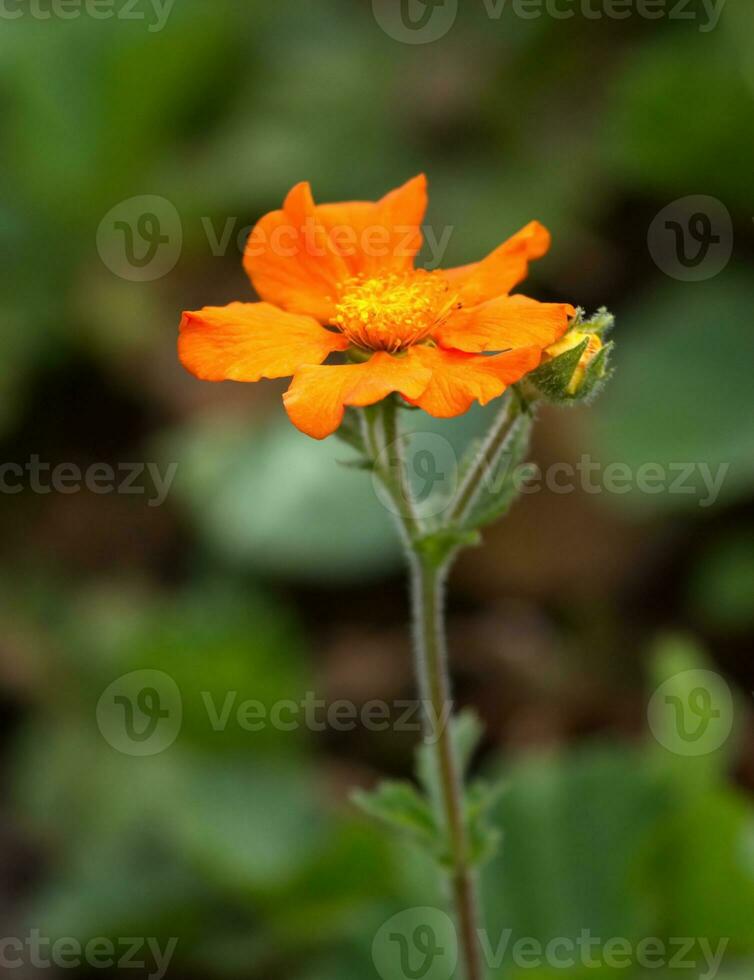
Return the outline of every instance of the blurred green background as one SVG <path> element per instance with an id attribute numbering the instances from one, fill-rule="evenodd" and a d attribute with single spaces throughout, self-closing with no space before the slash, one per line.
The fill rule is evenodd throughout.
<path id="1" fill-rule="evenodd" d="M 530 494 L 459 563 L 451 580 L 450 629 L 458 701 L 476 707 L 488 730 L 474 769 L 508 780 L 498 813 L 504 846 L 485 877 L 491 945 L 506 927 L 517 937 L 686 937 L 729 942 L 720 978 L 742 980 L 754 971 L 754 661 L 754 333 L 753 329 L 754 10 L 734 0 L 711 30 L 703 2 L 688 5 L 693 18 L 524 17 L 470 0 L 445 35 L 430 44 L 405 43 L 380 27 L 397 5 L 349 0 L 254 2 L 177 0 L 162 28 L 147 2 L 134 8 L 144 19 L 42 18 L 46 3 L 3 22 L 0 33 L 1 463 L 178 465 L 162 507 L 137 494 L 2 492 L 0 937 L 130 937 L 179 938 L 167 976 L 323 980 L 377 977 L 370 948 L 380 925 L 400 910 L 439 901 L 433 870 L 409 845 L 391 840 L 350 806 L 349 789 L 411 772 L 415 734 L 390 731 L 245 731 L 234 716 L 217 732 L 205 708 L 233 691 L 268 705 L 312 693 L 328 702 L 396 702 L 413 696 L 405 589 L 393 528 L 365 473 L 338 466 L 344 446 L 310 441 L 289 426 L 279 402 L 282 385 L 203 385 L 182 372 L 174 352 L 180 310 L 253 297 L 241 267 L 242 231 L 305 178 L 320 201 L 376 197 L 423 169 L 430 178 L 430 226 L 452 229 L 443 265 L 474 260 L 533 217 L 553 229 L 554 249 L 534 270 L 528 293 L 611 310 L 618 314 L 616 377 L 595 407 L 542 413 L 531 455 L 543 466 L 589 455 L 602 462 L 728 465 L 721 493 L 710 507 L 700 493 Z M 104 689 L 126 673 L 163 670 L 180 688 L 184 723 L 174 743 L 154 755 L 136 757 L 107 743 L 96 708 Z M 652 738 L 646 707 L 659 682 L 691 669 L 715 670 L 734 693 L 733 730 L 716 751 L 687 755 L 671 731 Z M 732 216 L 721 236 L 733 253 L 722 271 L 685 282 L 671 252 L 654 262 L 647 231 L 661 210 L 691 194 L 715 197 Z M 163 197 L 178 214 L 165 273 L 149 281 L 109 258 L 102 220 L 121 202 L 146 195 Z M 489 418 L 479 410 L 455 422 L 426 425 L 460 448 Z M 612 975 L 610 969 L 525 969 L 508 962 L 491 973 L 509 978 Z M 706 975 L 697 969 L 613 970 L 626 978 Z"/>

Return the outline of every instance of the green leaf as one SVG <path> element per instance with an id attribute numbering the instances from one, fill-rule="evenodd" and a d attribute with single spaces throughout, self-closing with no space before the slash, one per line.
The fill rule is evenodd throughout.
<path id="1" fill-rule="evenodd" d="M 656 492 L 643 492 L 637 479 L 630 494 L 602 494 L 606 505 L 644 515 L 674 511 L 708 513 L 711 507 L 748 497 L 754 485 L 754 414 L 751 409 L 752 376 L 754 371 L 754 332 L 746 328 L 754 303 L 754 290 L 749 273 L 731 268 L 713 280 L 690 284 L 670 282 L 655 288 L 622 320 L 620 368 L 589 422 L 595 437 L 593 453 L 603 466 L 619 461 L 638 473 L 647 465 L 663 468 L 666 477 Z"/>
<path id="2" fill-rule="evenodd" d="M 659 902 L 659 917 L 672 935 L 706 936 L 713 940 L 725 937 L 730 941 L 730 956 L 754 950 L 754 814 L 748 796 L 735 790 L 724 788 L 680 805 L 660 826 L 649 851 L 648 883 L 655 900 Z"/>
<path id="3" fill-rule="evenodd" d="M 652 921 L 647 919 L 645 888 L 636 878 L 636 867 L 645 852 L 647 838 L 672 795 L 669 788 L 661 785 L 644 750 L 603 744 L 583 747 L 577 750 L 531 753 L 492 776 L 506 780 L 506 791 L 493 813 L 495 823 L 505 829 L 505 850 L 489 866 L 484 877 L 488 922 L 505 924 L 516 937 L 531 936 L 547 944 L 554 936 L 577 937 L 584 928 L 601 937 L 654 935 Z"/>
<path id="4" fill-rule="evenodd" d="M 465 814 L 470 853 L 470 860 L 473 865 L 480 866 L 493 858 L 498 851 L 502 837 L 502 830 L 491 823 L 493 808 L 505 790 L 506 784 L 501 781 L 494 784 L 479 781 L 469 786 L 465 793 Z"/>
<path id="5" fill-rule="evenodd" d="M 635 46 L 609 90 L 604 115 L 604 130 L 598 138 L 605 165 L 618 181 L 641 194 L 668 201 L 699 188 L 750 215 L 750 176 L 754 167 L 754 145 L 750 139 L 751 93 L 742 50 L 736 52 L 735 43 L 745 44 L 752 31 L 750 5 L 738 4 L 725 11 L 726 24 L 713 31 L 678 31 L 656 32 L 650 42 Z M 689 73 L 689 64 L 697 66 Z"/>
<path id="6" fill-rule="evenodd" d="M 343 581 L 380 575 L 400 562 L 401 548 L 388 511 L 377 496 L 370 473 L 334 465 L 351 451 L 334 438 L 321 443 L 299 433 L 281 414 L 278 419 L 263 426 L 238 425 L 222 415 L 201 419 L 167 436 L 159 454 L 169 460 L 182 460 L 172 489 L 176 499 L 188 509 L 210 551 L 234 564 L 296 579 Z"/>
<path id="7" fill-rule="evenodd" d="M 416 788 L 409 782 L 385 781 L 371 792 L 356 790 L 351 796 L 352 801 L 364 812 L 394 828 L 406 833 L 425 844 L 437 849 L 440 837 L 440 831 L 428 801 L 420 795 Z"/>
<path id="8" fill-rule="evenodd" d="M 476 712 L 471 709 L 464 709 L 450 721 L 450 734 L 461 778 L 467 774 L 472 758 L 482 739 L 484 731 L 483 726 Z M 417 750 L 416 768 L 419 780 L 430 798 L 436 801 L 441 800 L 441 792 L 439 774 L 437 770 L 437 752 L 435 743 L 426 740 Z"/>
<path id="9" fill-rule="evenodd" d="M 472 762 L 474 754 L 481 744 L 484 734 L 484 727 L 476 711 L 470 708 L 466 708 L 459 713 L 452 722 L 451 735 L 456 753 L 458 763 L 462 777 L 467 774 Z"/>

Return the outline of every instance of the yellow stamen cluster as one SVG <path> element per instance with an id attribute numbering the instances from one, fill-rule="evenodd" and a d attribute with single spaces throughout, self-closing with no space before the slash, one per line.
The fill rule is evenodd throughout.
<path id="1" fill-rule="evenodd" d="M 356 346 L 371 350 L 382 350 L 393 353 L 403 350 L 425 338 L 443 320 L 457 303 L 447 281 L 438 273 L 417 270 L 404 274 L 391 273 L 377 276 L 356 276 L 340 284 L 335 316 L 332 321 Z"/>

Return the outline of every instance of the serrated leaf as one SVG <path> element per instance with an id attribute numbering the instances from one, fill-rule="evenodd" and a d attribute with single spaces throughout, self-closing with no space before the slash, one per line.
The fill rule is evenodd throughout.
<path id="1" fill-rule="evenodd" d="M 483 726 L 476 712 L 471 709 L 465 709 L 450 721 L 450 733 L 461 779 L 467 774 L 474 753 L 480 744 L 483 735 Z M 418 779 L 429 797 L 437 804 L 441 799 L 441 791 L 439 775 L 437 768 L 436 745 L 426 741 L 418 748 L 416 762 Z"/>
<path id="2" fill-rule="evenodd" d="M 498 828 L 493 827 L 483 821 L 478 821 L 468 826 L 468 831 L 469 863 L 473 866 L 479 867 L 495 857 L 498 852 L 503 836 L 502 831 Z"/>
<path id="3" fill-rule="evenodd" d="M 438 843 L 440 832 L 428 801 L 420 795 L 416 788 L 408 782 L 388 781 L 382 783 L 372 792 L 357 790 L 351 796 L 353 803 L 370 816 L 392 827 L 435 847 Z"/>
<path id="4" fill-rule="evenodd" d="M 490 813 L 505 789 L 505 784 L 501 782 L 491 785 L 480 781 L 469 787 L 465 795 L 465 810 L 469 847 L 469 858 L 471 863 L 478 866 L 487 862 L 497 853 L 502 837 L 501 829 L 490 824 Z"/>
<path id="5" fill-rule="evenodd" d="M 451 729 L 451 735 L 457 755 L 458 762 L 462 776 L 466 775 L 470 766 L 475 752 L 481 743 L 484 733 L 484 727 L 478 715 L 473 709 L 467 708 L 460 712 L 453 721 Z"/>

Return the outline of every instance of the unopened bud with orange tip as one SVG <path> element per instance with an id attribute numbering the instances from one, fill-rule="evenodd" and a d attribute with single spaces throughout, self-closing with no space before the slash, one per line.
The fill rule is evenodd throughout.
<path id="1" fill-rule="evenodd" d="M 603 342 L 603 334 L 613 326 L 613 317 L 603 308 L 590 320 L 584 322 L 582 310 L 578 311 L 568 331 L 555 343 L 545 350 L 542 365 L 528 376 L 527 380 L 546 401 L 573 403 L 593 398 L 602 386 L 608 375 L 608 360 L 613 344 Z"/>
<path id="2" fill-rule="evenodd" d="M 575 395 L 583 383 L 588 366 L 603 347 L 602 342 L 599 335 L 586 333 L 581 330 L 573 330 L 569 332 L 557 342 L 545 350 L 545 360 L 551 360 L 579 347 L 580 356 L 566 389 L 568 394 Z"/>

